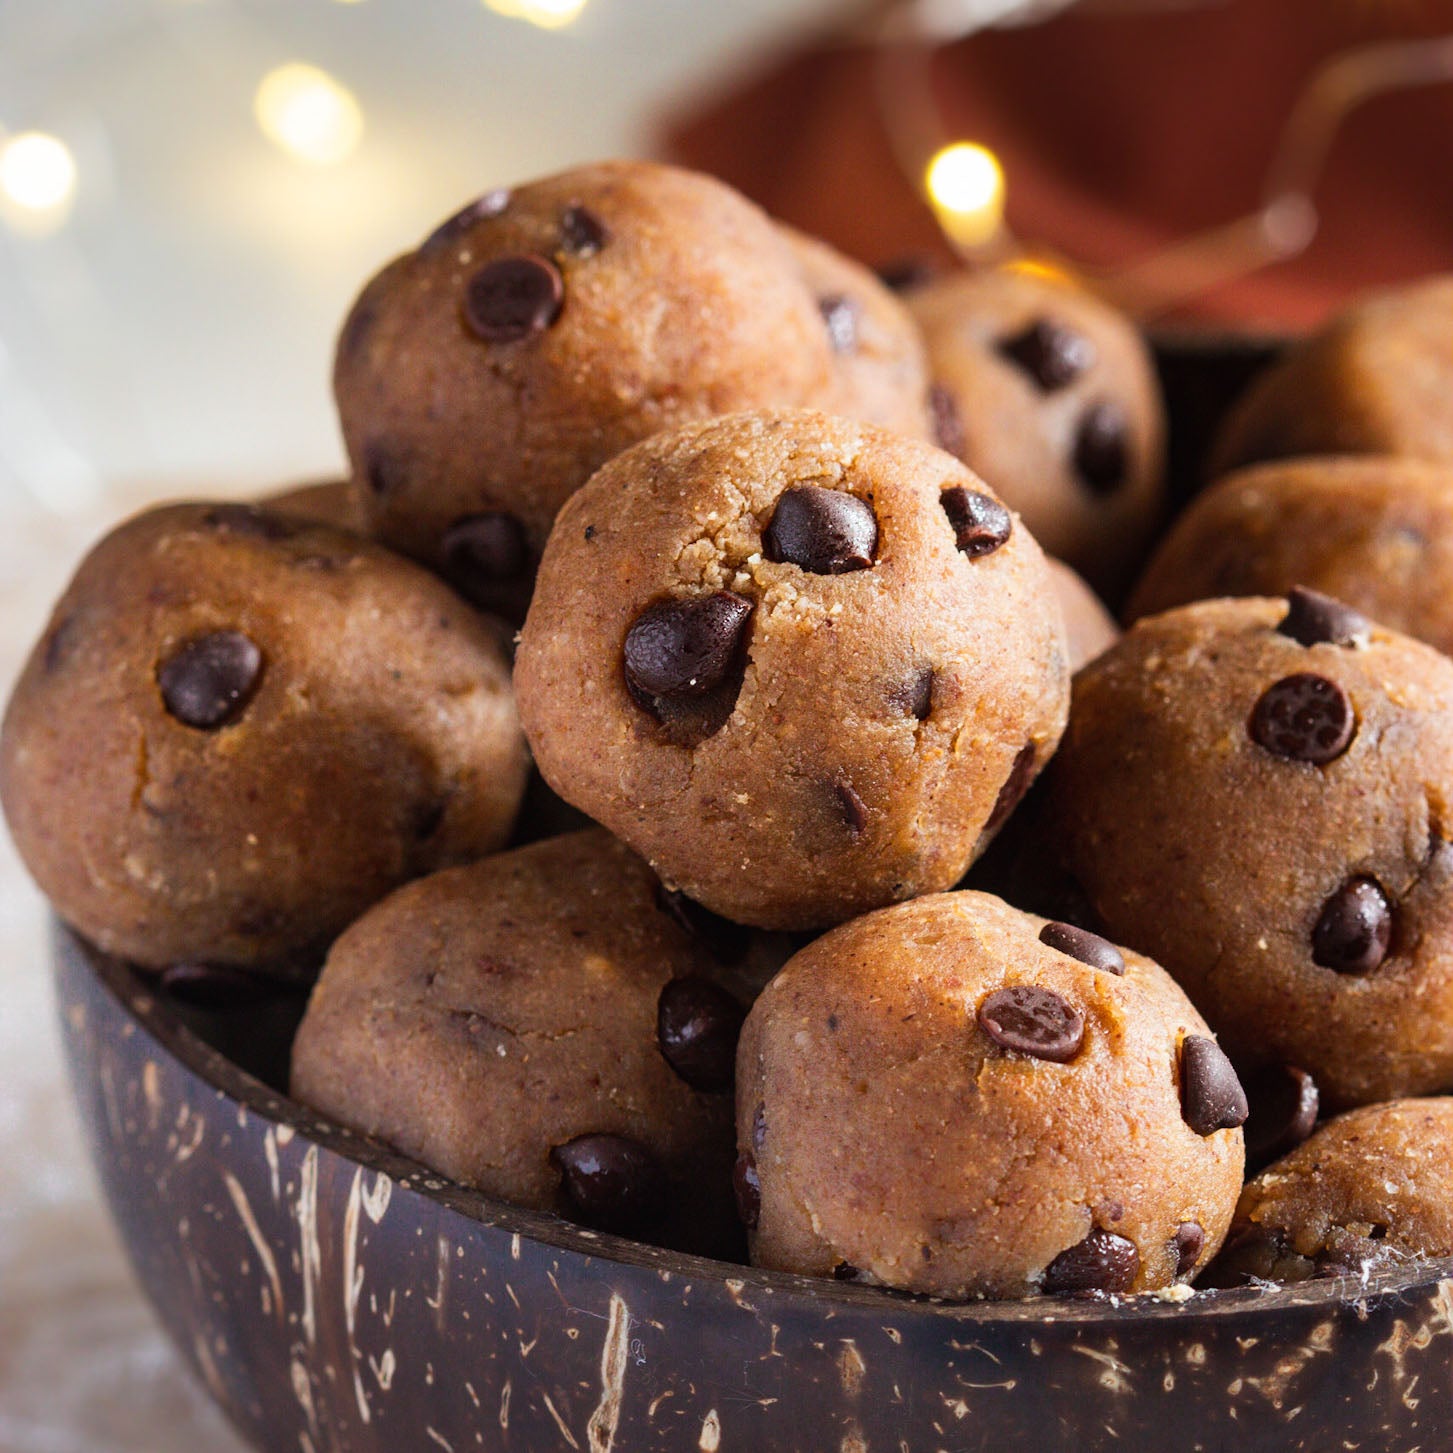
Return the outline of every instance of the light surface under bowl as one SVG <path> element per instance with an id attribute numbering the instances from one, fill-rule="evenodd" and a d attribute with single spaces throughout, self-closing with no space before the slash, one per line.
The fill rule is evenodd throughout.
<path id="1" fill-rule="evenodd" d="M 265 1453 L 404 1453 L 477 1449 L 732 1453 L 1065 1450 L 1432 1450 L 1453 1447 L 1453 1261 L 1278 1289 L 1196 1294 L 1188 1303 L 1051 1301 L 954 1305 L 706 1261 L 591 1233 L 451 1185 L 414 1163 L 330 1125 L 251 1078 L 188 1031 L 136 975 L 58 926 L 54 960 L 71 1073 L 95 1163 L 139 1279 L 182 1353 L 242 1432 Z"/>

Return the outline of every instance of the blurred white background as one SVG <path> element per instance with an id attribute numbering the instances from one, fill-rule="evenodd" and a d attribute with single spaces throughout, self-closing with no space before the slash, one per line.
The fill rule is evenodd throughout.
<path id="1" fill-rule="evenodd" d="M 4 694 L 82 548 L 129 507 L 169 493 L 258 489 L 339 469 L 342 459 L 328 389 L 333 336 L 353 295 L 373 271 L 477 192 L 597 156 L 645 151 L 661 108 L 683 101 L 759 49 L 841 6 L 841 0 L 170 0 L 0 0 L 0 694 Z M 0 1375 L 0 1453 L 233 1453 L 238 1446 L 177 1364 L 133 1286 L 86 1169 L 61 1072 L 46 974 L 42 905 L 0 832 Z"/>

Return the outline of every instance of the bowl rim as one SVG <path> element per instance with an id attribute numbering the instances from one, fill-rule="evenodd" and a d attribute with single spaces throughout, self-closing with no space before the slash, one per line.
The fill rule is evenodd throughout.
<path id="1" fill-rule="evenodd" d="M 267 1122 L 282 1136 L 298 1136 L 482 1226 L 562 1252 L 687 1281 L 704 1279 L 761 1295 L 807 1298 L 823 1306 L 893 1307 L 895 1315 L 921 1316 L 984 1325 L 1068 1323 L 1087 1327 L 1166 1320 L 1195 1321 L 1281 1310 L 1330 1311 L 1453 1281 L 1453 1257 L 1421 1259 L 1371 1273 L 1332 1276 L 1279 1286 L 1267 1283 L 1232 1289 L 1194 1288 L 1184 1301 L 1153 1293 L 1122 1297 L 951 1300 L 725 1262 L 658 1247 L 582 1227 L 552 1215 L 512 1205 L 444 1177 L 389 1146 L 333 1122 L 257 1080 L 190 1029 L 143 972 L 97 948 L 55 916 L 51 936 L 53 967 L 64 961 L 83 964 L 125 1016 L 163 1054 L 240 1112 Z"/>

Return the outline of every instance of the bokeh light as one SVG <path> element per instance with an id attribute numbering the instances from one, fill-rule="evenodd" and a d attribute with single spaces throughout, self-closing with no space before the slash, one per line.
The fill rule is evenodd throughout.
<path id="1" fill-rule="evenodd" d="M 259 84 L 254 101 L 254 114 L 262 133 L 293 158 L 314 165 L 333 165 L 345 160 L 358 148 L 364 129 L 363 111 L 350 91 L 322 69 L 300 62 L 289 62 L 267 73 Z"/>
<path id="2" fill-rule="evenodd" d="M 498 14 L 511 18 L 524 20 L 543 29 L 561 29 L 571 24 L 585 8 L 587 0 L 483 0 L 486 7 Z"/>
<path id="3" fill-rule="evenodd" d="M 59 138 L 40 132 L 27 132 L 8 139 L 0 147 L 0 192 L 15 206 L 31 213 L 55 213 L 71 201 L 76 188 L 78 170 L 70 149 Z"/>
<path id="4" fill-rule="evenodd" d="M 987 148 L 976 143 L 957 142 L 940 149 L 929 163 L 925 173 L 925 188 L 942 227 L 955 243 L 965 246 L 981 246 L 993 239 L 1003 223 L 1005 183 L 1003 170 L 996 156 Z"/>

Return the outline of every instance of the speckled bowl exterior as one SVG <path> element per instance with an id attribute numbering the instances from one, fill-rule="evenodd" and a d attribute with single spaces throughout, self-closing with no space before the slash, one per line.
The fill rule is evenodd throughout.
<path id="1" fill-rule="evenodd" d="M 897 1453 L 901 1450 L 1156 1450 L 1432 1450 L 1453 1447 L 1453 1261 L 1273 1290 L 1199 1293 L 1184 1303 L 1050 1300 L 950 1305 L 664 1253 L 490 1201 L 321 1120 L 246 1074 L 187 1029 L 135 974 L 57 928 L 54 963 L 71 1074 L 97 1168 L 138 1277 L 183 1355 L 244 1435 L 265 1453 L 465 1453 L 469 1449 L 619 1453 L 733 1450 L 749 1453 Z"/>

